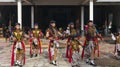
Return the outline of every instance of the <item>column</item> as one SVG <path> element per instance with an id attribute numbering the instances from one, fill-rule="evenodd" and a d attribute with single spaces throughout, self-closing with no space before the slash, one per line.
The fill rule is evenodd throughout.
<path id="1" fill-rule="evenodd" d="M 19 22 L 21 26 L 20 26 L 22 29 L 22 1 L 21 0 L 17 0 L 17 6 L 18 18 L 18 24 Z"/>
<path id="2" fill-rule="evenodd" d="M 91 21 L 95 20 L 93 18 L 93 0 L 90 0 L 89 3 L 89 20 L 93 20 Z"/>
<path id="3" fill-rule="evenodd" d="M 82 5 L 81 10 L 81 36 L 84 36 L 84 7 Z"/>
<path id="4" fill-rule="evenodd" d="M 31 6 L 31 28 L 34 28 L 34 6 Z"/>

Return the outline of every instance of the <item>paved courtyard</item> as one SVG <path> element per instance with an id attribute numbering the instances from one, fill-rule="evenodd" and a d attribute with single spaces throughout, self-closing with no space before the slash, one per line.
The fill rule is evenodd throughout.
<path id="1" fill-rule="evenodd" d="M 26 65 L 23 66 L 26 67 L 71 67 L 71 66 L 70 62 L 69 64 L 66 58 L 65 57 L 65 53 L 66 49 L 64 47 L 59 49 L 58 53 L 57 62 L 57 66 L 56 66 L 49 64 L 48 56 L 47 47 L 46 49 L 44 43 L 45 45 L 46 41 L 45 44 L 43 40 L 44 49 L 43 47 L 42 54 L 40 56 L 36 57 L 30 58 L 29 53 L 29 46 L 27 47 L 26 45 L 26 57 L 27 57 L 26 61 Z M 95 62 L 97 63 L 98 67 L 120 67 L 117 65 L 120 65 L 120 60 L 116 60 L 116 59 L 113 54 L 114 46 L 113 44 L 108 43 L 104 42 L 100 42 L 100 50 L 101 48 L 100 53 L 101 53 L 99 58 L 97 57 L 96 56 Z M 11 43 L 9 42 L 6 43 L 3 39 L 0 39 L 0 67 L 10 67 L 11 50 Z M 93 67 L 87 64 L 82 60 L 80 61 L 81 63 L 81 67 Z"/>
<path id="2" fill-rule="evenodd" d="M 65 50 L 66 52 L 65 48 L 60 48 L 58 53 L 57 62 L 57 66 L 56 66 L 49 64 L 48 55 L 47 48 L 44 48 L 48 46 L 47 45 L 45 46 L 44 44 L 44 47 L 42 51 L 42 54 L 37 57 L 30 58 L 29 53 L 29 45 L 27 45 L 26 48 L 26 57 L 27 57 L 26 61 L 26 65 L 23 66 L 26 67 L 71 67 L 71 66 L 70 62 L 69 64 L 66 58 L 65 57 Z M 4 40 L 0 40 L 1 44 L 0 42 L 0 67 L 10 67 L 10 63 L 11 53 L 11 43 L 7 42 L 7 44 Z M 92 67 L 88 65 L 86 65 L 81 59 L 82 63 L 81 61 L 81 67 Z M 1 42 L 2 41 L 4 42 Z"/>

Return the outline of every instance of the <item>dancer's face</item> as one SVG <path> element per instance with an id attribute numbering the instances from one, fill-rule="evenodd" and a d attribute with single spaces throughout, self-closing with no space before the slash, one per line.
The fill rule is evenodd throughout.
<path id="1" fill-rule="evenodd" d="M 74 25 L 72 23 L 71 27 L 74 28 Z"/>
<path id="2" fill-rule="evenodd" d="M 35 25 L 35 29 L 38 29 L 38 25 Z"/>
<path id="3" fill-rule="evenodd" d="M 16 25 L 15 27 L 16 29 L 20 29 L 20 25 Z"/>
<path id="4" fill-rule="evenodd" d="M 68 27 L 70 27 L 70 24 L 68 24 Z"/>
<path id="5" fill-rule="evenodd" d="M 57 25 L 54 23 L 51 24 L 53 28 L 54 27 Z"/>
<path id="6" fill-rule="evenodd" d="M 93 22 L 89 22 L 89 26 L 93 26 Z"/>
<path id="7" fill-rule="evenodd" d="M 120 32 L 117 33 L 120 35 Z"/>

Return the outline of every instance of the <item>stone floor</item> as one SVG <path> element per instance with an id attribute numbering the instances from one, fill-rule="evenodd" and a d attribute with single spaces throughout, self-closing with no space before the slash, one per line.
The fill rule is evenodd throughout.
<path id="1" fill-rule="evenodd" d="M 26 55 L 27 59 L 26 60 L 26 65 L 25 63 L 24 67 L 71 67 L 71 66 L 70 62 L 69 64 L 66 58 L 65 57 L 65 53 L 66 49 L 64 47 L 59 49 L 58 53 L 57 62 L 57 66 L 52 66 L 54 65 L 49 64 L 48 55 L 47 48 L 45 48 L 42 50 L 43 52 L 40 56 L 36 57 L 30 58 L 29 53 L 29 47 L 26 47 Z M 95 63 L 96 62 L 98 66 L 96 67 L 120 67 L 119 64 L 120 66 L 120 60 L 116 60 L 116 59 L 113 54 L 114 46 L 115 45 L 110 43 L 103 41 L 105 42 L 100 42 L 100 50 L 101 48 L 100 53 L 100 57 L 96 57 Z M 11 43 L 9 42 L 6 43 L 5 41 L 0 39 L 0 67 L 10 67 L 11 51 Z M 93 67 L 87 64 L 82 60 L 80 61 L 81 63 L 81 67 Z"/>
<path id="2" fill-rule="evenodd" d="M 43 48 L 42 53 L 42 54 L 37 57 L 30 58 L 29 53 L 29 47 L 26 47 L 26 55 L 27 59 L 26 60 L 26 65 L 25 63 L 24 67 L 71 67 L 71 66 L 70 62 L 69 64 L 66 58 L 65 57 L 65 53 L 66 49 L 64 48 L 60 48 L 58 52 L 57 62 L 57 66 L 56 66 L 49 64 L 48 55 L 47 48 Z M 0 41 L 1 42 L 0 45 L 0 67 L 10 67 L 11 52 L 11 44 L 9 42 L 5 43 L 7 42 L 2 42 Z M 90 67 L 92 66 L 86 65 L 81 59 L 81 67 Z"/>

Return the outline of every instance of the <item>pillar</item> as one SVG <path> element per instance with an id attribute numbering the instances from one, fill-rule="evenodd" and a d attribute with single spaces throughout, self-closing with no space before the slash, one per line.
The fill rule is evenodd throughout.
<path id="1" fill-rule="evenodd" d="M 81 36 L 84 36 L 84 7 L 82 5 L 81 10 Z"/>
<path id="2" fill-rule="evenodd" d="M 17 7 L 18 19 L 18 24 L 19 22 L 21 26 L 20 26 L 22 29 L 22 1 L 21 0 L 17 0 Z"/>
<path id="3" fill-rule="evenodd" d="M 34 6 L 31 6 L 31 28 L 34 28 Z"/>
<path id="4" fill-rule="evenodd" d="M 93 20 L 91 21 L 95 20 L 93 18 L 93 0 L 90 0 L 89 3 L 89 20 Z"/>

